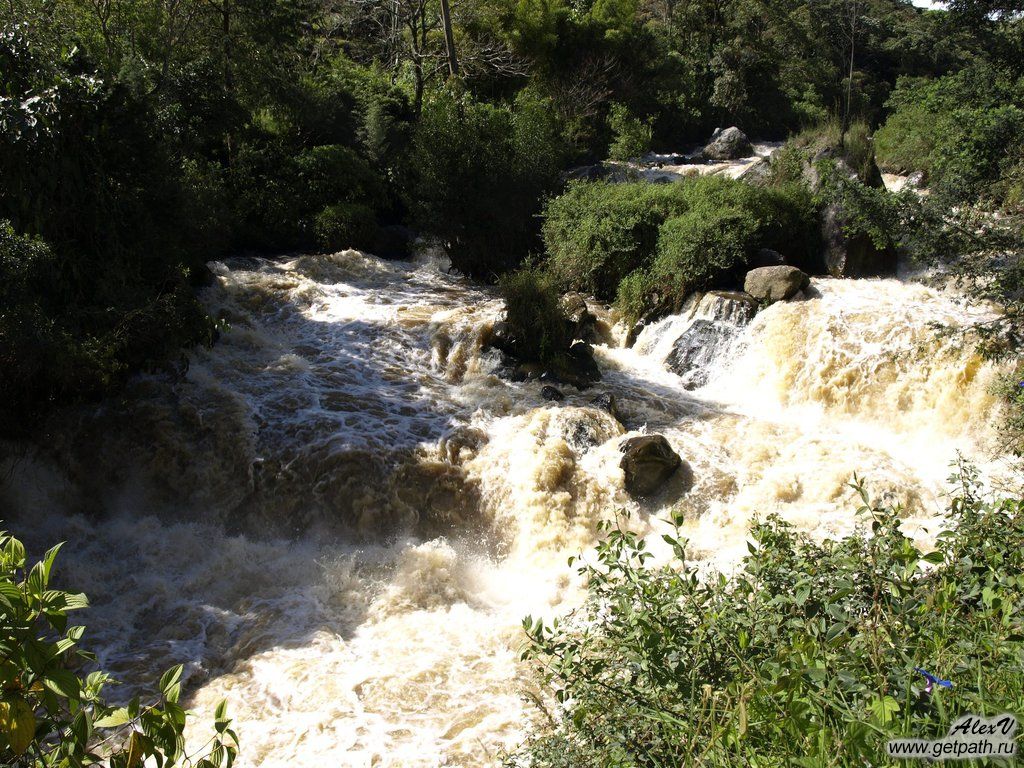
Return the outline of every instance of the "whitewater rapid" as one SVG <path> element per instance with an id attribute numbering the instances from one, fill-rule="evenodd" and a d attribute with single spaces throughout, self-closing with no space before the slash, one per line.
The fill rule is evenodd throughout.
<path id="1" fill-rule="evenodd" d="M 877 496 L 903 506 L 908 528 L 925 543 L 934 534 L 950 465 L 958 451 L 998 472 L 992 366 L 934 325 L 961 326 L 983 316 L 942 292 L 895 280 L 813 280 L 812 298 L 762 309 L 711 368 L 706 386 L 690 391 L 664 364 L 672 343 L 694 318 L 673 316 L 645 329 L 631 349 L 612 313 L 602 312 L 607 343 L 594 347 L 604 380 L 587 393 L 565 388 L 564 404 L 543 401 L 540 382 L 512 382 L 498 375 L 501 360 L 481 342 L 503 310 L 495 294 L 448 274 L 438 260 L 387 262 L 351 251 L 325 256 L 238 259 L 212 265 L 217 280 L 203 298 L 224 329 L 216 346 L 191 353 L 186 372 L 139 376 L 118 399 L 67 414 L 32 448 L 7 457 L 1 496 L 4 522 L 38 552 L 57 539 L 71 542 L 57 565 L 62 582 L 91 595 L 85 642 L 131 693 L 173 663 L 185 662 L 189 706 L 200 714 L 194 741 L 204 741 L 203 722 L 221 697 L 227 698 L 240 735 L 242 767 L 495 765 L 537 714 L 527 698 L 533 684 L 518 661 L 523 615 L 555 615 L 578 602 L 581 589 L 566 559 L 594 544 L 597 522 L 629 510 L 629 525 L 657 541 L 671 510 L 684 513 L 694 557 L 726 570 L 745 552 L 745 529 L 755 516 L 775 512 L 816 536 L 842 535 L 856 526 L 848 481 L 857 471 Z M 618 442 L 645 431 L 663 433 L 691 468 L 692 488 L 676 479 L 660 497 L 638 505 L 623 491 Z M 615 394 L 624 424 L 590 403 L 597 393 Z"/>

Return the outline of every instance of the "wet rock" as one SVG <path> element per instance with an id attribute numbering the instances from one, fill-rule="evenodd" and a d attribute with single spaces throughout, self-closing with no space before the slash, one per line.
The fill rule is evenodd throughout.
<path id="1" fill-rule="evenodd" d="M 790 299 L 809 284 L 809 277 L 796 267 L 782 265 L 756 268 L 747 273 L 744 283 L 744 290 L 756 299 L 770 303 Z"/>
<path id="2" fill-rule="evenodd" d="M 849 219 L 840 203 L 833 203 L 826 208 L 822 220 L 822 238 L 825 244 L 822 258 L 826 272 L 834 277 L 860 278 L 891 275 L 895 274 L 897 265 L 897 254 L 894 248 L 879 249 L 867 234 L 861 233 L 851 235 L 845 230 Z"/>
<path id="3" fill-rule="evenodd" d="M 594 181 L 606 178 L 609 174 L 609 169 L 605 167 L 601 162 L 597 164 L 582 166 L 571 169 L 564 174 L 565 180 L 573 180 Z"/>
<path id="4" fill-rule="evenodd" d="M 639 321 L 632 325 L 627 332 L 624 345 L 628 348 L 632 348 L 635 344 L 639 336 L 646 326 L 646 322 L 642 321 Z"/>
<path id="5" fill-rule="evenodd" d="M 506 369 L 508 378 L 516 382 L 539 380 L 543 378 L 547 372 L 545 368 L 542 364 L 535 362 L 530 362 L 516 363 L 513 361 L 508 361 L 508 365 Z"/>
<path id="6" fill-rule="evenodd" d="M 617 401 L 614 395 L 610 393 L 604 393 L 596 395 L 589 402 L 596 407 L 610 414 L 619 423 L 623 422 L 622 416 L 617 406 Z"/>
<path id="7" fill-rule="evenodd" d="M 681 466 L 682 461 L 663 435 L 656 434 L 629 438 L 619 446 L 623 456 L 619 464 L 624 473 L 624 487 L 629 494 L 636 497 L 650 496 L 659 490 L 665 483 Z"/>
<path id="8" fill-rule="evenodd" d="M 541 390 L 541 395 L 545 400 L 550 401 L 559 402 L 564 401 L 565 397 L 563 393 L 552 385 L 545 385 Z"/>
<path id="9" fill-rule="evenodd" d="M 583 294 L 575 292 L 565 294 L 562 298 L 562 307 L 570 324 L 570 338 L 590 342 L 597 341 L 597 328 L 598 322 L 597 318 L 590 310 Z"/>
<path id="10" fill-rule="evenodd" d="M 495 348 L 508 355 L 514 355 L 515 351 L 515 344 L 508 325 L 506 321 L 499 321 L 494 323 L 491 327 L 485 329 L 481 338 L 481 345 L 483 349 Z"/>
<path id="11" fill-rule="evenodd" d="M 708 380 L 709 370 L 719 351 L 732 337 L 734 332 L 727 325 L 704 319 L 698 319 L 693 321 L 687 329 L 676 341 L 666 360 L 667 367 L 683 379 L 683 384 L 686 389 L 695 389 L 705 385 Z"/>
<path id="12" fill-rule="evenodd" d="M 735 291 L 709 291 L 701 297 L 693 310 L 694 315 L 703 319 L 725 322 L 733 325 L 742 326 L 747 324 L 752 320 L 758 309 L 758 300 L 747 292 Z"/>
<path id="13" fill-rule="evenodd" d="M 558 378 L 564 382 L 575 386 L 579 389 L 583 389 L 601 379 L 600 370 L 593 355 L 593 349 L 591 345 L 582 341 L 577 341 L 569 348 L 565 366 L 557 374 Z"/>
<path id="14" fill-rule="evenodd" d="M 689 324 L 676 339 L 665 361 L 667 367 L 682 379 L 684 388 L 693 389 L 706 385 L 714 361 L 728 350 L 742 328 L 752 320 L 758 308 L 757 300 L 745 292 L 712 291 L 695 298 L 691 303 Z"/>
<path id="15" fill-rule="evenodd" d="M 577 456 L 582 456 L 595 447 L 623 434 L 623 426 L 604 411 L 589 407 L 583 408 L 566 406 L 557 410 L 553 425 L 556 432 Z"/>
<path id="16" fill-rule="evenodd" d="M 747 136 L 739 129 L 733 126 L 723 130 L 719 129 L 715 131 L 708 144 L 704 147 L 702 154 L 705 159 L 715 161 L 726 161 L 750 156 L 753 152 L 753 148 Z"/>

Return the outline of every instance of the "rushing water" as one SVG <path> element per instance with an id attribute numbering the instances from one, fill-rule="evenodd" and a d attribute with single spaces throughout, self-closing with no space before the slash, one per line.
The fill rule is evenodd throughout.
<path id="1" fill-rule="evenodd" d="M 69 416 L 46 437 L 46 448 L 8 461 L 3 518 L 39 552 L 48 542 L 70 540 L 58 568 L 65 582 L 92 595 L 85 641 L 121 679 L 145 683 L 173 662 L 186 661 L 190 706 L 204 715 L 226 696 L 240 732 L 244 766 L 485 766 L 519 739 L 532 713 L 518 660 L 521 616 L 558 613 L 580 598 L 567 557 L 593 544 L 597 521 L 630 509 L 630 524 L 655 535 L 671 506 L 685 513 L 695 556 L 726 569 L 744 552 L 744 531 L 754 515 L 775 512 L 818 536 L 845 533 L 855 526 L 848 482 L 855 471 L 866 477 L 875 493 L 904 506 L 910 528 L 925 541 L 933 533 L 945 480 L 957 449 L 985 464 L 993 458 L 993 370 L 931 324 L 964 324 L 973 314 L 945 294 L 898 280 L 813 280 L 812 298 L 764 309 L 731 339 L 700 389 L 690 391 L 664 364 L 673 342 L 694 318 L 677 315 L 645 329 L 633 349 L 615 343 L 623 329 L 605 327 L 610 342 L 595 348 L 605 379 L 588 393 L 567 390 L 564 404 L 545 403 L 536 382 L 513 383 L 496 375 L 498 353 L 481 351 L 481 337 L 502 311 L 493 294 L 444 273 L 436 262 L 388 263 L 353 252 L 278 261 L 249 259 L 214 265 L 218 280 L 205 297 L 212 312 L 229 324 L 218 345 L 192 353 L 186 373 L 139 377 L 122 398 Z M 680 476 L 657 498 L 638 507 L 624 492 L 618 463 L 621 435 L 662 432 L 690 466 L 691 489 Z M 626 426 L 590 404 L 595 392 L 615 394 Z"/>

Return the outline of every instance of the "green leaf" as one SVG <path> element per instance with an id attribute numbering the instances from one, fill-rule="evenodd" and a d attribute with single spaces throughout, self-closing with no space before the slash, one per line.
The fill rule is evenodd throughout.
<path id="1" fill-rule="evenodd" d="M 34 740 L 36 724 L 33 708 L 21 696 L 8 701 L 0 701 L 0 731 L 6 739 L 12 751 L 17 755 L 23 755 Z"/>
<path id="2" fill-rule="evenodd" d="M 133 719 L 125 706 L 115 709 L 105 716 L 95 721 L 94 726 L 98 728 L 112 728 L 127 724 Z"/>
<path id="3" fill-rule="evenodd" d="M 45 583 L 48 584 L 54 560 L 64 544 L 62 541 L 49 549 L 45 554 L 42 560 Z"/>
<path id="4" fill-rule="evenodd" d="M 70 671 L 61 669 L 57 669 L 46 673 L 42 680 L 43 684 L 50 690 L 59 695 L 71 700 L 78 701 L 81 696 L 81 684 L 79 679 Z"/>
<path id="5" fill-rule="evenodd" d="M 167 670 L 161 678 L 159 685 L 161 692 L 168 701 L 176 702 L 180 694 L 180 680 L 184 665 L 178 664 Z"/>
<path id="6" fill-rule="evenodd" d="M 879 723 L 884 725 L 889 723 L 900 709 L 899 703 L 892 696 L 883 696 L 875 699 L 869 707 L 875 718 Z"/>

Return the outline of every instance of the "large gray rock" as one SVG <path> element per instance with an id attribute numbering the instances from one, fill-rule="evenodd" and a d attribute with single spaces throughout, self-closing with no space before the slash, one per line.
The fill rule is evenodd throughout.
<path id="1" fill-rule="evenodd" d="M 894 248 L 879 249 L 868 235 L 861 233 L 852 236 L 846 232 L 847 217 L 841 205 L 834 202 L 825 209 L 822 220 L 822 237 L 824 244 L 822 258 L 826 272 L 834 277 L 860 278 L 891 275 L 895 274 L 897 266 L 897 254 Z"/>
<path id="2" fill-rule="evenodd" d="M 650 496 L 659 490 L 665 483 L 681 466 L 682 461 L 663 435 L 655 434 L 636 437 L 625 440 L 620 446 L 623 456 L 620 462 L 625 477 L 624 486 L 629 494 L 636 497 Z"/>
<path id="3" fill-rule="evenodd" d="M 772 179 L 773 171 L 769 158 L 763 158 L 753 163 L 742 172 L 738 178 L 744 182 L 756 187 L 764 187 L 768 186 Z"/>
<path id="4" fill-rule="evenodd" d="M 716 161 L 725 161 L 747 157 L 753 154 L 753 148 L 747 136 L 737 127 L 730 127 L 723 130 L 716 130 L 708 144 L 704 147 L 702 154 L 705 159 Z"/>
<path id="5" fill-rule="evenodd" d="M 809 285 L 809 277 L 796 267 L 783 265 L 775 266 L 759 267 L 748 272 L 744 282 L 744 290 L 756 299 L 770 303 L 790 299 L 800 291 Z"/>

